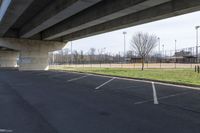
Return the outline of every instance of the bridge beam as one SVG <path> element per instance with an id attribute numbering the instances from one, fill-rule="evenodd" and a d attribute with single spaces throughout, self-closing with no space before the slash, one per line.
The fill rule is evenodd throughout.
<path id="1" fill-rule="evenodd" d="M 92 26 L 88 28 L 63 36 L 62 39 L 64 41 L 69 41 L 91 36 L 116 30 L 129 27 L 132 26 L 134 26 L 146 23 L 167 18 L 184 14 L 200 10 L 200 1 L 194 0 L 189 0 L 191 1 L 185 0 L 175 0 L 147 9 L 146 9 L 142 11 L 118 18 L 111 21 L 106 22 L 98 25 Z M 60 39 L 58 38 L 57 38 L 58 40 Z"/>
<path id="2" fill-rule="evenodd" d="M 169 0 L 134 0 L 136 1 L 130 0 L 107 0 L 98 3 L 90 8 L 87 9 L 78 14 L 71 17 L 57 24 L 42 32 L 42 38 L 45 40 L 49 40 L 57 38 L 65 35 L 68 34 L 96 25 L 127 15 L 133 13 L 152 7 L 159 5 L 166 2 L 171 1 Z"/>
<path id="3" fill-rule="evenodd" d="M 3 0 L 2 3 L 2 7 L 0 8 L 5 10 L 2 11 L 1 9 L 0 13 L 0 37 L 4 36 L 4 35 L 9 29 L 17 20 L 24 12 L 30 5 L 33 1 L 34 0 Z M 6 7 L 6 9 L 3 8 Z"/>
<path id="4" fill-rule="evenodd" d="M 51 2 L 51 3 L 48 7 L 43 10 L 36 16 L 26 24 L 23 26 L 19 33 L 21 38 L 28 38 L 42 31 L 47 28 L 51 27 L 53 25 L 58 23 L 65 19 L 70 17 L 70 16 L 74 15 L 79 12 L 95 4 L 101 0 L 61 0 L 55 0 Z"/>

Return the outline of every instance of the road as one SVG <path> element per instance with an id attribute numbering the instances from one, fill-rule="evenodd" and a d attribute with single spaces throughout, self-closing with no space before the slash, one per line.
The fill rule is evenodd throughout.
<path id="1" fill-rule="evenodd" d="M 16 70 L 0 70 L 0 132 L 27 133 L 200 133 L 200 90 L 183 87 L 147 82 L 116 78 L 65 72 L 41 71 L 27 71 L 20 72 Z"/>

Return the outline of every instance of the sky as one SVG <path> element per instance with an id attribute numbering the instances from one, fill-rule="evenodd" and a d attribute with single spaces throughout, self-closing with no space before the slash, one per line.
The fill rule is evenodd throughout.
<path id="1" fill-rule="evenodd" d="M 177 40 L 177 49 L 185 48 L 188 47 L 192 47 L 196 45 L 196 33 L 195 26 L 200 25 L 200 11 L 196 12 L 170 18 L 157 21 L 127 28 L 110 32 L 93 36 L 73 41 L 72 43 L 73 45 L 73 50 L 77 50 L 78 51 L 83 50 L 85 54 L 90 48 L 101 49 L 106 48 L 105 52 L 112 53 L 116 53 L 123 52 L 124 47 L 124 43 L 123 32 L 125 31 L 127 32 L 126 37 L 126 50 L 130 50 L 131 49 L 130 45 L 130 41 L 133 35 L 138 32 L 148 32 L 149 34 L 153 34 L 159 37 L 161 41 L 161 45 L 164 45 L 164 50 L 170 50 L 175 49 L 175 40 Z M 64 47 L 70 49 L 70 42 Z M 155 49 L 158 50 L 158 47 Z"/>

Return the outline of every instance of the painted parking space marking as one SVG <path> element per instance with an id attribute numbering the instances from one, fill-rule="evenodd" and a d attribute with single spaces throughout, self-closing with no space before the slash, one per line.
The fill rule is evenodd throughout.
<path id="1" fill-rule="evenodd" d="M 160 104 L 158 102 L 156 90 L 154 82 L 152 82 L 153 95 L 154 103 L 155 104 Z"/>
<path id="2" fill-rule="evenodd" d="M 183 85 L 174 84 L 170 83 L 165 83 L 161 81 L 154 81 L 155 84 L 167 86 L 182 88 L 184 88 L 196 90 L 200 90 L 200 87 L 195 87 Z M 123 77 L 116 77 L 116 79 L 130 81 L 132 81 L 144 83 L 152 83 L 152 81 L 147 79 L 146 80 L 144 79 L 134 79 Z M 113 77 L 108 75 L 104 75 L 89 73 L 85 73 L 85 74 L 94 76 L 99 77 L 111 78 Z M 72 73 L 80 74 L 80 72 L 69 72 Z"/>
<path id="3" fill-rule="evenodd" d="M 5 129 L 0 129 L 0 132 L 3 133 L 9 133 L 13 132 L 13 130 Z"/>
<path id="4" fill-rule="evenodd" d="M 99 89 L 105 85 L 109 83 L 115 79 L 117 78 L 115 77 L 113 77 L 113 78 L 105 82 L 99 86 L 95 88 L 96 90 Z"/>
<path id="5" fill-rule="evenodd" d="M 195 92 L 193 91 L 188 91 L 186 92 L 178 93 L 165 96 L 157 98 L 159 100 L 167 99 L 173 97 L 185 95 L 191 93 Z M 136 104 L 141 104 L 151 102 L 155 99 L 148 99 L 150 100 L 145 100 L 133 103 Z"/>
<path id="6" fill-rule="evenodd" d="M 88 77 L 88 75 L 84 75 L 86 76 L 83 76 L 75 78 L 68 80 L 68 82 L 72 82 L 78 80 Z"/>

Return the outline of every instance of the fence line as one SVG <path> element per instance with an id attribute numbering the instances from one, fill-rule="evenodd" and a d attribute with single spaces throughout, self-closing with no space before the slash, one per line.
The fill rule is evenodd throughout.
<path id="1" fill-rule="evenodd" d="M 125 68 L 136 69 L 140 69 L 142 65 L 140 64 L 142 63 L 128 63 L 130 64 L 126 63 L 127 64 L 121 63 L 110 63 L 102 64 L 98 63 L 100 64 L 70 64 L 54 65 L 49 65 L 53 67 L 59 66 L 60 67 L 64 67 L 81 68 Z M 200 64 L 191 63 L 191 64 L 175 63 L 145 63 L 144 68 L 149 69 L 174 69 L 187 68 L 191 68 L 191 69 L 195 68 L 196 65 L 200 65 Z"/>
<path id="2" fill-rule="evenodd" d="M 49 64 L 52 65 L 62 65 L 70 67 L 82 67 L 109 68 L 140 68 L 141 66 L 141 58 L 137 56 L 137 54 L 133 51 L 128 51 L 125 59 L 123 53 L 118 52 L 118 54 L 114 54 L 103 52 L 96 54 L 93 52 L 91 53 L 89 52 L 85 54 L 84 55 L 83 51 L 79 52 L 75 51 L 70 53 L 70 55 L 68 49 L 63 49 L 65 50 L 58 51 L 55 53 L 49 53 Z M 164 50 L 157 52 L 156 51 L 147 57 L 146 56 L 145 63 L 145 68 L 194 68 L 195 64 L 199 63 L 200 61 L 200 55 L 196 55 L 196 47 L 188 47 L 190 48 L 186 48 L 174 50 Z M 200 52 L 200 46 L 199 48 L 198 46 L 199 50 Z"/>

